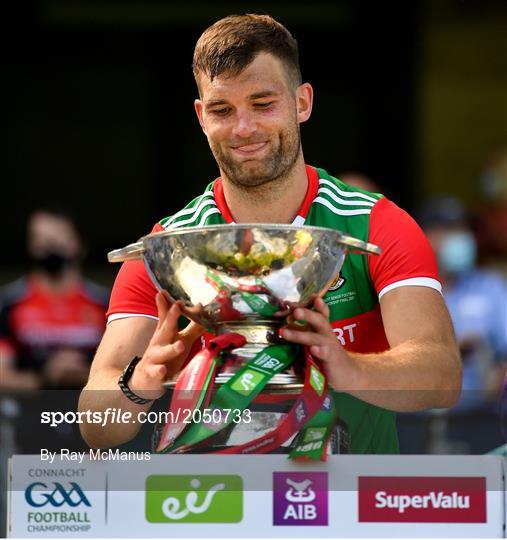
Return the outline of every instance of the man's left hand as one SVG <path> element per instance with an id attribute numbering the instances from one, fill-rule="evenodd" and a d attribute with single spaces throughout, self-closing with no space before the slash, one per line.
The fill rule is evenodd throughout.
<path id="1" fill-rule="evenodd" d="M 353 360 L 339 343 L 332 329 L 329 319 L 329 308 L 322 298 L 317 297 L 313 305 L 314 309 L 304 308 L 298 308 L 292 313 L 295 320 L 308 323 L 300 329 L 296 325 L 292 324 L 281 329 L 280 334 L 283 338 L 290 342 L 308 346 L 312 356 L 321 361 L 331 386 L 337 391 L 342 391 L 351 388 L 353 377 Z"/>

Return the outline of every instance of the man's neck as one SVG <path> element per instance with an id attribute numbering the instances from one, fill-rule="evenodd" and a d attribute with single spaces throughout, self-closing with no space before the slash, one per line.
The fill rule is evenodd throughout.
<path id="1" fill-rule="evenodd" d="M 245 188 L 232 183 L 222 174 L 224 196 L 235 223 L 292 223 L 302 204 L 308 188 L 308 181 L 304 158 L 301 154 L 289 174 L 261 186 Z"/>

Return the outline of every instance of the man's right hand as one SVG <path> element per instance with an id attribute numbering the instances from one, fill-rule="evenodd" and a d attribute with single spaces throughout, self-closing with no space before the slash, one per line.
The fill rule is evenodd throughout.
<path id="1" fill-rule="evenodd" d="M 204 328 L 196 323 L 191 321 L 187 327 L 181 331 L 178 330 L 178 320 L 182 311 L 177 303 L 171 305 L 166 294 L 159 292 L 156 297 L 159 321 L 154 333 L 142 358 L 137 365 L 128 386 L 136 395 L 150 399 L 156 399 L 162 396 L 165 391 L 162 385 L 165 381 L 171 379 L 178 373 L 189 353 L 194 341 L 204 333 Z"/>
<path id="2" fill-rule="evenodd" d="M 156 399 L 164 394 L 163 382 L 177 375 L 190 351 L 195 340 L 204 332 L 204 328 L 192 322 L 179 333 L 177 323 L 182 310 L 178 304 L 171 305 L 165 293 L 159 293 L 156 298 L 159 321 L 156 323 L 153 317 L 143 316 L 131 316 L 111 321 L 107 327 L 92 364 L 88 381 L 81 395 L 79 403 L 79 411 L 104 411 L 112 407 L 120 408 L 124 411 L 130 411 L 134 417 L 142 410 L 147 411 L 152 403 L 141 405 L 128 399 L 121 391 L 118 382 L 121 372 L 135 356 L 141 357 L 128 383 L 128 387 L 138 396 L 149 399 Z M 132 439 L 140 429 L 141 424 L 137 422 L 110 424 L 106 428 L 92 423 L 80 424 L 81 433 L 90 446 L 96 448 L 104 448 L 122 444 Z"/>

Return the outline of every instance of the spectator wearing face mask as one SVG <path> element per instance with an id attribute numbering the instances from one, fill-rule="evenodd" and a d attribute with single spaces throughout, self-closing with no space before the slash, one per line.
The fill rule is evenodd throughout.
<path id="1" fill-rule="evenodd" d="M 503 271 L 507 272 L 507 149 L 503 148 L 493 153 L 479 177 L 478 188 L 480 203 L 478 207 L 478 234 L 481 250 L 489 260 Z"/>
<path id="2" fill-rule="evenodd" d="M 450 197 L 441 197 L 428 201 L 419 211 L 419 222 L 436 253 L 444 297 L 452 319 L 463 360 L 463 389 L 461 399 L 454 411 L 462 412 L 487 409 L 498 404 L 507 363 L 507 283 L 501 274 L 480 267 L 477 262 L 477 244 L 470 222 L 470 217 L 463 205 L 458 199 Z"/>
<path id="3" fill-rule="evenodd" d="M 105 310 L 107 303 L 107 291 L 82 277 L 80 266 L 84 253 L 82 242 L 72 218 L 57 210 L 41 209 L 30 214 L 27 225 L 27 249 L 31 267 L 27 275 L 0 289 L 0 386 L 4 389 L 81 388 L 86 382 L 92 357 L 105 327 Z"/>

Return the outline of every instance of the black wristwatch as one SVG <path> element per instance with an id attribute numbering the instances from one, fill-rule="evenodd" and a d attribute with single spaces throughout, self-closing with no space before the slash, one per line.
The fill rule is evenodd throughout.
<path id="1" fill-rule="evenodd" d="M 137 404 L 142 405 L 155 401 L 151 399 L 142 398 L 131 391 L 128 386 L 128 382 L 131 378 L 133 374 L 135 368 L 138 363 L 142 358 L 135 356 L 126 367 L 123 371 L 118 380 L 118 384 L 120 388 L 126 397 L 132 401 Z"/>

